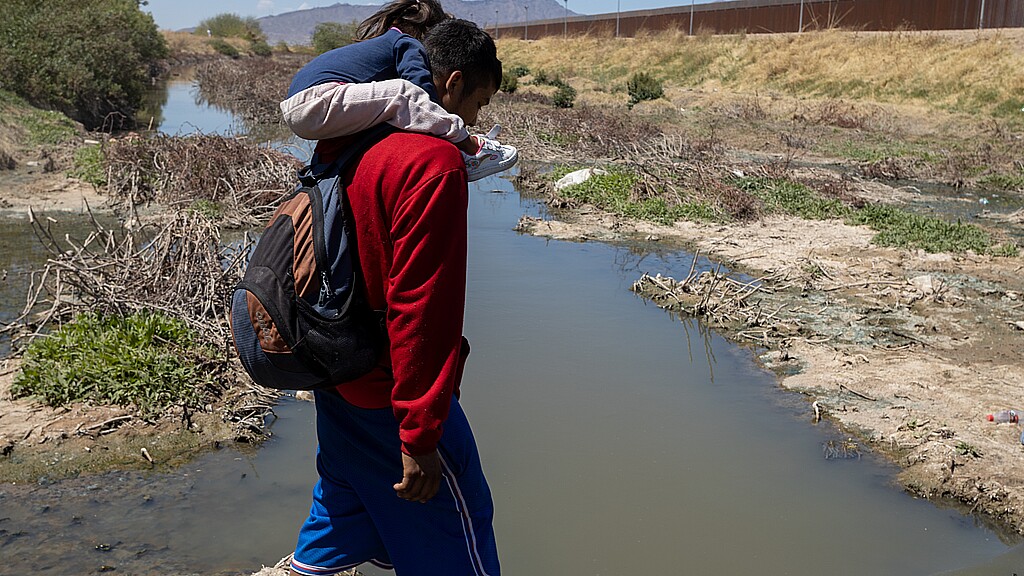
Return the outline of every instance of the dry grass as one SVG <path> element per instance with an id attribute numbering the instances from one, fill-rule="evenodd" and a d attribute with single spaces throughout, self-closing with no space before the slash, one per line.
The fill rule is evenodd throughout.
<path id="1" fill-rule="evenodd" d="M 216 54 L 215 50 L 210 46 L 205 37 L 198 36 L 188 32 L 161 30 L 163 36 L 171 54 L 176 58 L 180 59 L 211 56 Z M 240 43 L 238 49 L 244 48 Z"/>
<path id="2" fill-rule="evenodd" d="M 594 36 L 565 38 L 551 37 L 536 41 L 500 40 L 499 55 L 508 66 L 525 65 L 532 71 L 543 70 L 550 74 L 591 79 L 614 91 L 623 91 L 628 75 L 643 70 L 666 82 L 667 87 L 721 87 L 744 92 L 776 90 L 791 94 L 835 98 L 854 98 L 881 102 L 921 104 L 968 111 L 980 111 L 1024 122 L 1024 53 L 1021 48 L 1024 31 L 905 32 L 870 33 L 828 30 L 803 34 L 765 35 L 686 36 L 683 32 L 669 31 L 645 37 L 618 40 Z"/>
<path id="3" fill-rule="evenodd" d="M 152 201 L 169 207 L 190 208 L 202 212 L 228 226 L 252 226 L 260 224 L 264 217 L 274 210 L 279 200 L 294 189 L 298 160 L 279 151 L 262 148 L 246 141 L 208 135 L 185 137 L 158 136 L 144 139 L 135 137 L 109 141 L 104 150 L 107 168 L 108 195 L 131 212 L 136 205 Z"/>

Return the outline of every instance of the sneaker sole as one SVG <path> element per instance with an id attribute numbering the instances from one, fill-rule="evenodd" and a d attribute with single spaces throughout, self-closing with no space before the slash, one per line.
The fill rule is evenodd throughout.
<path id="1" fill-rule="evenodd" d="M 507 159 L 482 170 L 469 173 L 467 173 L 469 182 L 473 182 L 489 176 L 495 174 L 505 171 L 514 166 L 518 160 L 518 150 L 514 155 Z"/>

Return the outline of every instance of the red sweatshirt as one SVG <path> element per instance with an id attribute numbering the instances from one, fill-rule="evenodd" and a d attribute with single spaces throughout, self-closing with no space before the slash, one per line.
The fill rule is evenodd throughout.
<path id="1" fill-rule="evenodd" d="M 461 335 L 465 305 L 468 191 L 465 165 L 456 147 L 445 141 L 421 134 L 393 133 L 371 148 L 344 176 L 356 230 L 359 257 L 369 303 L 376 309 L 387 309 L 387 328 L 390 340 L 389 354 L 384 354 L 380 367 L 363 378 L 337 386 L 337 390 L 351 403 L 362 408 L 392 408 L 399 423 L 403 450 L 413 456 L 435 451 L 468 351 Z"/>

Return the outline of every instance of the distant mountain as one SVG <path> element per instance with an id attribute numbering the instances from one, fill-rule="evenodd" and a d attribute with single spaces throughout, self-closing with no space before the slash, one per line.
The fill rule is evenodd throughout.
<path id="1" fill-rule="evenodd" d="M 355 5 L 338 3 L 332 6 L 308 9 L 257 19 L 270 45 L 282 41 L 292 44 L 308 44 L 315 26 L 322 22 L 360 22 L 377 11 L 381 5 Z M 566 14 L 565 6 L 557 0 L 440 0 L 446 11 L 458 17 L 473 21 L 484 28 L 493 27 L 497 18 L 498 24 L 521 22 L 527 20 L 538 20 L 560 18 Z M 571 10 L 567 13 L 572 16 L 577 14 Z"/>

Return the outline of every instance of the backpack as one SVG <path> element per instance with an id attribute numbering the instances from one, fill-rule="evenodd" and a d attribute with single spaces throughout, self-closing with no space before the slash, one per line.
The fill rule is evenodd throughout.
<path id="1" fill-rule="evenodd" d="M 385 124 L 366 131 L 333 162 L 325 165 L 313 162 L 300 170 L 298 188 L 284 199 L 270 219 L 249 260 L 242 280 L 237 284 L 232 302 L 232 330 L 234 343 L 246 372 L 259 385 L 277 389 L 304 390 L 327 388 L 361 377 L 376 367 L 387 341 L 384 312 L 372 310 L 365 298 L 346 193 L 340 177 L 349 162 L 393 130 Z"/>

